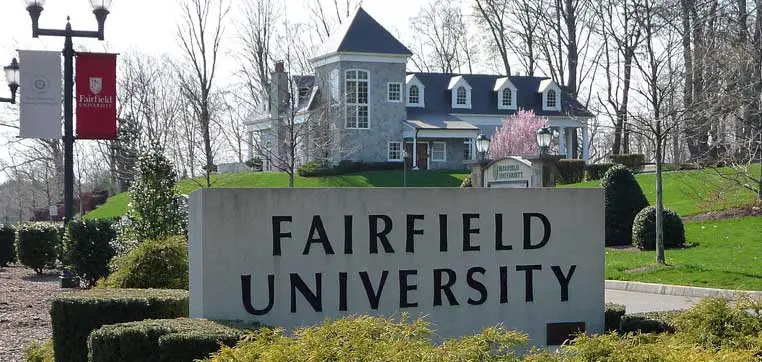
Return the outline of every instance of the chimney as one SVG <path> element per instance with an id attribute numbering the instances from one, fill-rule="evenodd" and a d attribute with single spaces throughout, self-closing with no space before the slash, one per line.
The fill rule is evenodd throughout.
<path id="1" fill-rule="evenodd" d="M 284 73 L 285 71 L 284 61 L 280 60 L 282 61 L 277 61 L 275 65 L 275 73 Z"/>

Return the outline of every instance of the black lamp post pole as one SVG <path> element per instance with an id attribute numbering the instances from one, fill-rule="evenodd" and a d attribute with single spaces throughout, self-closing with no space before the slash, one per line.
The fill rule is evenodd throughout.
<path id="1" fill-rule="evenodd" d="M 109 12 L 105 9 L 98 9 L 94 11 L 99 27 L 99 31 L 73 31 L 68 16 L 65 30 L 51 29 L 43 29 L 38 27 L 39 18 L 43 9 L 38 5 L 31 5 L 26 8 L 32 20 L 33 37 L 44 36 L 56 36 L 65 38 L 63 53 L 64 61 L 64 133 L 63 137 L 64 147 L 64 225 L 68 224 L 73 218 L 73 199 L 74 181 L 73 158 L 73 148 L 75 140 L 73 129 L 74 76 L 73 61 L 75 54 L 72 38 L 95 38 L 104 41 L 104 26 L 106 18 Z"/>

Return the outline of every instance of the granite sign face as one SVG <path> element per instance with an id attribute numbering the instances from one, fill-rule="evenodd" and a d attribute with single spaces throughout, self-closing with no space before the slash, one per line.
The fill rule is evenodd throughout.
<path id="1" fill-rule="evenodd" d="M 190 197 L 190 316 L 214 319 L 255 321 L 289 329 L 355 313 L 394 316 L 406 312 L 413 317 L 423 316 L 433 323 L 439 337 L 467 335 L 498 323 L 529 334 L 533 345 L 557 344 L 555 340 L 581 329 L 591 332 L 603 331 L 604 279 L 604 224 L 602 189 L 528 189 L 521 190 L 476 188 L 472 189 L 201 189 Z"/>
<path id="2" fill-rule="evenodd" d="M 508 157 L 495 161 L 488 165 L 485 171 L 485 186 L 492 188 L 518 188 L 541 187 L 542 185 L 540 170 L 535 170 L 529 161 L 518 157 Z"/>

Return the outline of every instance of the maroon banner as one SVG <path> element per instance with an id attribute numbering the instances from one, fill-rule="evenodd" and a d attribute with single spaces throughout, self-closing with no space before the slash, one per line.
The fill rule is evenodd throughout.
<path id="1" fill-rule="evenodd" d="M 76 88 L 77 110 L 76 135 L 77 139 L 116 139 L 117 135 L 116 112 L 116 54 L 86 53 L 77 53 L 76 70 Z"/>

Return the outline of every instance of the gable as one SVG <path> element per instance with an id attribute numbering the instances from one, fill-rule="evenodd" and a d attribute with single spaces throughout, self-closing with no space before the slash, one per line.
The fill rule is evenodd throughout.
<path id="1" fill-rule="evenodd" d="M 360 53 L 410 56 L 413 53 L 365 11 L 360 7 L 351 19 L 334 31 L 318 52 L 316 58 L 318 58 L 336 53 Z"/>

